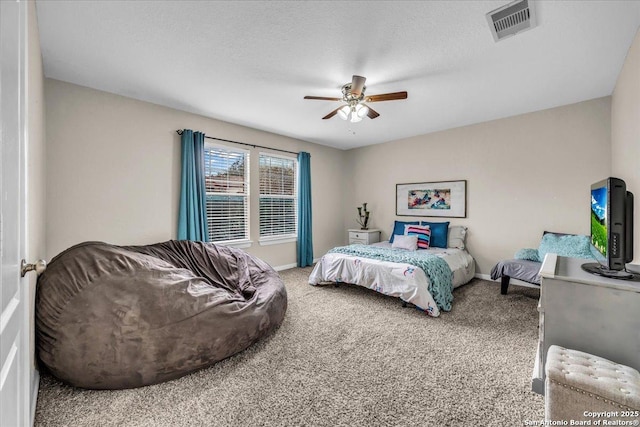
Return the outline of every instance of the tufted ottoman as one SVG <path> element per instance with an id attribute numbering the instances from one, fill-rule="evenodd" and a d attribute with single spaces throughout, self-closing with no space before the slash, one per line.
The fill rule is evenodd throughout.
<path id="1" fill-rule="evenodd" d="M 545 420 L 581 420 L 594 422 L 597 418 L 603 421 L 621 420 L 632 423 L 640 420 L 640 373 L 634 369 L 590 354 L 553 345 L 548 350 L 545 368 L 546 377 L 545 384 Z"/>

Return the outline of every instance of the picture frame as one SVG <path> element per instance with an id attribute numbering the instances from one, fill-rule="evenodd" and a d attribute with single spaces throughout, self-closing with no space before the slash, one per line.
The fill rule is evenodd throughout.
<path id="1" fill-rule="evenodd" d="M 396 216 L 404 216 L 446 217 L 459 218 L 466 218 L 466 180 L 457 180 L 455 181 L 443 181 L 416 183 L 410 183 L 396 184 Z"/>

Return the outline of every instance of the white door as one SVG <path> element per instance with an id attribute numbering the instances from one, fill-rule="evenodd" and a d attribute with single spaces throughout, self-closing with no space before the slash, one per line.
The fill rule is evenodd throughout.
<path id="1" fill-rule="evenodd" d="M 0 383 L 0 426 L 26 426 L 30 424 L 29 396 L 30 356 L 27 352 L 29 339 L 28 302 L 28 287 L 26 279 L 20 278 L 20 263 L 24 250 L 25 220 L 24 179 L 24 146 L 25 142 L 24 109 L 25 72 L 24 67 L 26 2 L 0 1 L 0 158 L 1 162 L 0 185 Z"/>

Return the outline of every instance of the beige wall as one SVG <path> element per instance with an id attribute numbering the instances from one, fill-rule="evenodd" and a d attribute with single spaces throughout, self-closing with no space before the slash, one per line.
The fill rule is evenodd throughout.
<path id="1" fill-rule="evenodd" d="M 611 141 L 612 145 L 612 175 L 621 178 L 626 182 L 628 190 L 634 193 L 635 198 L 634 215 L 634 264 L 640 264 L 640 29 L 636 35 L 627 55 L 626 59 L 617 81 L 612 97 L 612 117 L 611 121 L 612 133 Z"/>
<path id="2" fill-rule="evenodd" d="M 611 158 L 610 96 L 575 104 L 392 142 L 350 150 L 347 154 L 348 180 L 354 184 L 344 199 L 347 225 L 355 226 L 356 206 L 368 201 L 372 214 L 372 225 L 383 229 L 383 238 L 388 239 L 394 219 L 409 219 L 395 216 L 395 184 L 400 183 L 457 180 L 467 179 L 467 218 L 454 219 L 424 218 L 432 221 L 447 220 L 468 227 L 468 249 L 477 261 L 478 273 L 487 275 L 498 260 L 512 257 L 516 250 L 526 247 L 537 247 L 543 230 L 589 234 L 589 190 L 592 183 L 609 175 Z"/>
<path id="3" fill-rule="evenodd" d="M 478 263 L 478 272 L 486 275 L 497 260 L 509 257 L 520 247 L 537 247 L 542 230 L 550 230 L 588 234 L 588 185 L 609 175 L 621 176 L 632 190 L 640 194 L 639 139 L 640 91 L 638 82 L 640 42 L 637 35 L 612 96 L 585 102 L 363 148 L 342 151 L 49 79 L 45 82 L 47 125 L 47 254 L 49 258 L 69 246 L 84 240 L 103 240 L 118 244 L 143 244 L 175 238 L 179 189 L 179 138 L 174 130 L 188 127 L 213 136 L 291 150 L 311 151 L 314 216 L 314 253 L 317 258 L 333 246 L 346 243 L 345 228 L 355 227 L 356 206 L 367 201 L 373 213 L 371 225 L 383 229 L 383 239 L 388 237 L 393 220 L 408 218 L 395 216 L 395 183 L 466 179 L 468 183 L 467 218 L 449 220 L 469 227 L 468 248 Z M 257 191 L 251 192 L 253 246 L 247 250 L 276 266 L 295 263 L 295 243 L 263 247 L 258 244 Z M 252 150 L 252 177 L 257 177 L 257 150 Z M 636 227 L 636 260 L 639 252 L 640 227 Z"/>
<path id="4" fill-rule="evenodd" d="M 44 78 L 35 3 L 29 0 L 28 5 L 27 26 L 28 30 L 27 41 L 27 134 L 26 153 L 27 165 L 26 229 L 26 255 L 28 262 L 33 262 L 38 259 L 45 259 L 46 252 L 45 241 L 45 159 L 46 153 L 45 138 L 44 93 Z M 30 273 L 29 277 L 31 293 L 30 304 L 31 319 L 33 319 L 34 307 L 36 274 Z M 35 325 L 33 321 L 29 326 L 30 334 L 31 349 L 35 349 L 34 337 Z M 32 366 L 35 366 L 35 356 L 31 353 Z M 37 378 L 31 378 L 31 388 Z"/>
<path id="5" fill-rule="evenodd" d="M 51 257 L 73 244 L 89 240 L 105 241 L 116 244 L 147 244 L 176 238 L 180 172 L 180 139 L 175 130 L 185 128 L 201 131 L 210 136 L 294 151 L 307 151 L 311 154 L 314 254 L 317 258 L 343 239 L 343 214 L 340 196 L 335 193 L 344 183 L 343 151 L 232 124 L 47 78 L 45 85 L 47 128 L 47 194 L 47 256 Z M 258 242 L 258 220 L 257 163 L 259 149 L 251 149 L 251 238 L 255 243 L 246 250 L 277 267 L 296 263 L 296 242 L 261 247 Z"/>

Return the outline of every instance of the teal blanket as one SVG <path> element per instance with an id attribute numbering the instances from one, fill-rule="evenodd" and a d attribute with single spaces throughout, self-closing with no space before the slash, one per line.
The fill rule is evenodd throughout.
<path id="1" fill-rule="evenodd" d="M 429 284 L 428 289 L 437 305 L 441 310 L 450 311 L 453 298 L 452 272 L 446 261 L 440 257 L 430 254 L 425 251 L 405 251 L 373 246 L 361 245 L 355 245 L 337 247 L 330 250 L 329 253 L 336 253 L 378 260 L 409 264 L 421 268 L 429 279 Z"/>

